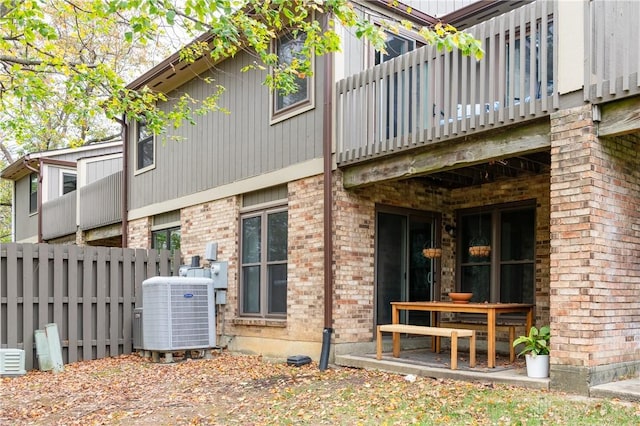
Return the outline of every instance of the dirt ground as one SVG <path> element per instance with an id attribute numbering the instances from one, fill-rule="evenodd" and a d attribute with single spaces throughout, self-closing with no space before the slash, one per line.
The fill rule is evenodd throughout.
<path id="1" fill-rule="evenodd" d="M 31 371 L 24 376 L 0 379 L 0 425 L 283 425 L 296 424 L 319 425 L 361 425 L 454 424 L 459 425 L 564 424 L 581 416 L 589 416 L 587 424 L 637 424 L 640 420 L 640 404 L 623 405 L 606 401 L 580 401 L 564 395 L 487 383 L 470 383 L 420 377 L 412 377 L 367 370 L 333 367 L 321 372 L 316 363 L 298 367 L 267 361 L 258 356 L 244 356 L 214 352 L 212 359 L 178 359 L 173 363 L 154 363 L 135 354 L 66 365 L 62 373 Z"/>
<path id="2" fill-rule="evenodd" d="M 281 390 L 299 383 L 321 380 L 325 391 L 332 391 L 327 387 L 364 382 L 367 375 L 353 374 L 359 370 L 330 369 L 320 373 L 316 363 L 298 367 L 263 361 L 259 356 L 236 356 L 214 352 L 213 359 L 177 359 L 172 363 L 154 363 L 137 355 L 129 355 L 92 361 L 79 362 L 67 365 L 62 373 L 30 371 L 26 376 L 1 379 L 0 424 L 71 425 L 124 424 L 130 425 L 217 424 L 271 424 L 273 417 L 268 413 L 273 404 L 271 397 Z"/>

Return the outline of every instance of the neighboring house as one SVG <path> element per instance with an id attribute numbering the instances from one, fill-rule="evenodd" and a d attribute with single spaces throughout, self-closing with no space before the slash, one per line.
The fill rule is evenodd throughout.
<path id="1" fill-rule="evenodd" d="M 343 354 L 374 352 L 375 324 L 390 322 L 390 300 L 441 300 L 450 291 L 473 291 L 476 301 L 535 303 L 536 324 L 552 324 L 551 386 L 584 393 L 590 386 L 640 371 L 640 132 L 639 41 L 640 3 L 610 0 L 536 2 L 413 2 L 424 9 L 407 16 L 384 1 L 361 3 L 362 14 L 381 23 L 387 15 L 407 17 L 426 25 L 437 20 L 428 15 L 430 6 L 437 7 L 442 20 L 470 32 L 482 41 L 487 55 L 480 63 L 454 52 L 437 52 L 405 31 L 388 37 L 389 52 L 382 56 L 344 30 L 343 53 L 315 58 L 315 75 L 301 82 L 301 92 L 291 96 L 272 95 L 262 84 L 264 74 L 240 72 L 255 59 L 247 52 L 212 65 L 205 58 L 185 66 L 176 54 L 129 85 L 133 88 L 150 87 L 172 95 L 187 92 L 199 98 L 214 90 L 204 79 L 211 78 L 228 89 L 219 102 L 232 112 L 196 118 L 197 124 L 167 131 L 184 141 L 162 143 L 145 131 L 144 123 L 130 123 L 127 142 L 127 242 L 131 248 L 180 243 L 185 263 L 193 256 L 204 258 L 206 243 L 217 242 L 217 259 L 229 261 L 229 287 L 219 329 L 221 343 L 231 349 L 279 357 L 304 353 L 318 359 L 324 334 L 332 331 L 332 359 L 339 363 Z M 285 33 L 273 49 L 285 56 L 296 44 Z M 469 245 L 491 245 L 490 256 L 470 256 Z M 442 248 L 442 257 L 429 260 L 420 255 L 427 246 Z M 430 319 L 411 315 L 411 323 Z"/>
<path id="2" fill-rule="evenodd" d="M 12 242 L 27 242 L 71 243 L 120 247 L 122 242 L 122 141 L 96 144 L 75 148 L 68 148 L 27 154 L 4 169 L 0 177 L 13 181 Z"/>

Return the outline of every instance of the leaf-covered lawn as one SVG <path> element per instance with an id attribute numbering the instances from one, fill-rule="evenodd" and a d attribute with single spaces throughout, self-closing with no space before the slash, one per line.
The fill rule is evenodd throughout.
<path id="1" fill-rule="evenodd" d="M 77 425 L 119 424 L 158 425 L 218 424 L 223 425 L 278 425 L 297 424 L 320 425 L 406 425 L 410 424 L 507 425 L 628 425 L 640 423 L 640 404 L 578 397 L 554 392 L 538 391 L 510 386 L 442 380 L 420 377 L 411 382 L 400 375 L 356 369 L 332 368 L 320 373 L 316 363 L 300 367 L 288 366 L 284 363 L 272 363 L 255 356 L 233 356 L 225 353 L 214 355 L 213 359 L 188 360 L 171 364 L 152 363 L 136 355 L 67 364 L 62 374 L 33 371 L 22 377 L 1 379 L 0 424 Z"/>

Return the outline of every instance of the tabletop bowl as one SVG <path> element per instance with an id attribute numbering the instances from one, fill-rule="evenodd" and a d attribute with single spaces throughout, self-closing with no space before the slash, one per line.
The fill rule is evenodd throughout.
<path id="1" fill-rule="evenodd" d="M 448 294 L 451 299 L 453 303 L 469 303 L 469 302 L 473 295 L 473 293 L 457 292 L 450 292 Z"/>

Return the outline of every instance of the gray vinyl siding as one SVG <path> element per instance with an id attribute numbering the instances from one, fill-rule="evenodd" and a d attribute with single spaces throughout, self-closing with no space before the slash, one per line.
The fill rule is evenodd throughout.
<path id="1" fill-rule="evenodd" d="M 38 230 L 38 214 L 29 214 L 29 203 L 30 199 L 29 195 L 30 187 L 30 179 L 29 175 L 27 175 L 15 182 L 15 240 L 20 241 L 37 236 Z"/>
<path id="2" fill-rule="evenodd" d="M 131 126 L 130 208 L 134 209 L 195 193 L 222 185 L 274 171 L 309 160 L 322 157 L 323 69 L 323 58 L 317 58 L 315 65 L 315 78 L 314 109 L 270 126 L 269 104 L 270 98 L 268 90 L 263 84 L 265 73 L 256 71 L 240 72 L 241 68 L 252 63 L 255 58 L 245 53 L 240 53 L 234 58 L 217 65 L 215 71 L 205 73 L 202 77 L 209 77 L 227 89 L 218 104 L 229 110 L 229 114 L 219 112 L 195 117 L 196 125 L 185 124 L 177 130 L 171 130 L 166 139 L 156 138 L 155 168 L 135 176 L 135 135 Z M 196 99 L 202 99 L 214 90 L 213 85 L 204 83 L 201 78 L 195 78 L 178 89 L 182 92 L 187 92 Z M 181 141 L 171 140 L 176 135 Z"/>
<path id="3" fill-rule="evenodd" d="M 43 158 L 54 160 L 75 162 L 80 159 L 88 156 L 95 157 L 105 155 L 113 154 L 121 152 L 121 145 L 109 146 L 100 147 L 98 143 L 97 145 L 91 145 L 81 148 L 73 149 L 71 148 L 65 149 L 63 153 L 59 153 L 55 151 L 47 152 L 47 155 Z"/>
<path id="4" fill-rule="evenodd" d="M 99 161 L 95 161 L 87 162 L 86 173 L 86 184 L 89 184 L 120 171 L 123 169 L 122 157 L 117 158 L 112 158 Z"/>
<path id="5" fill-rule="evenodd" d="M 365 54 L 368 44 L 364 40 L 357 37 L 352 29 L 345 29 L 343 33 L 342 42 L 342 57 L 344 66 L 343 69 L 337 69 L 338 80 L 344 77 L 355 74 L 365 69 Z M 357 11 L 360 17 L 364 16 L 364 12 L 359 8 Z"/>

